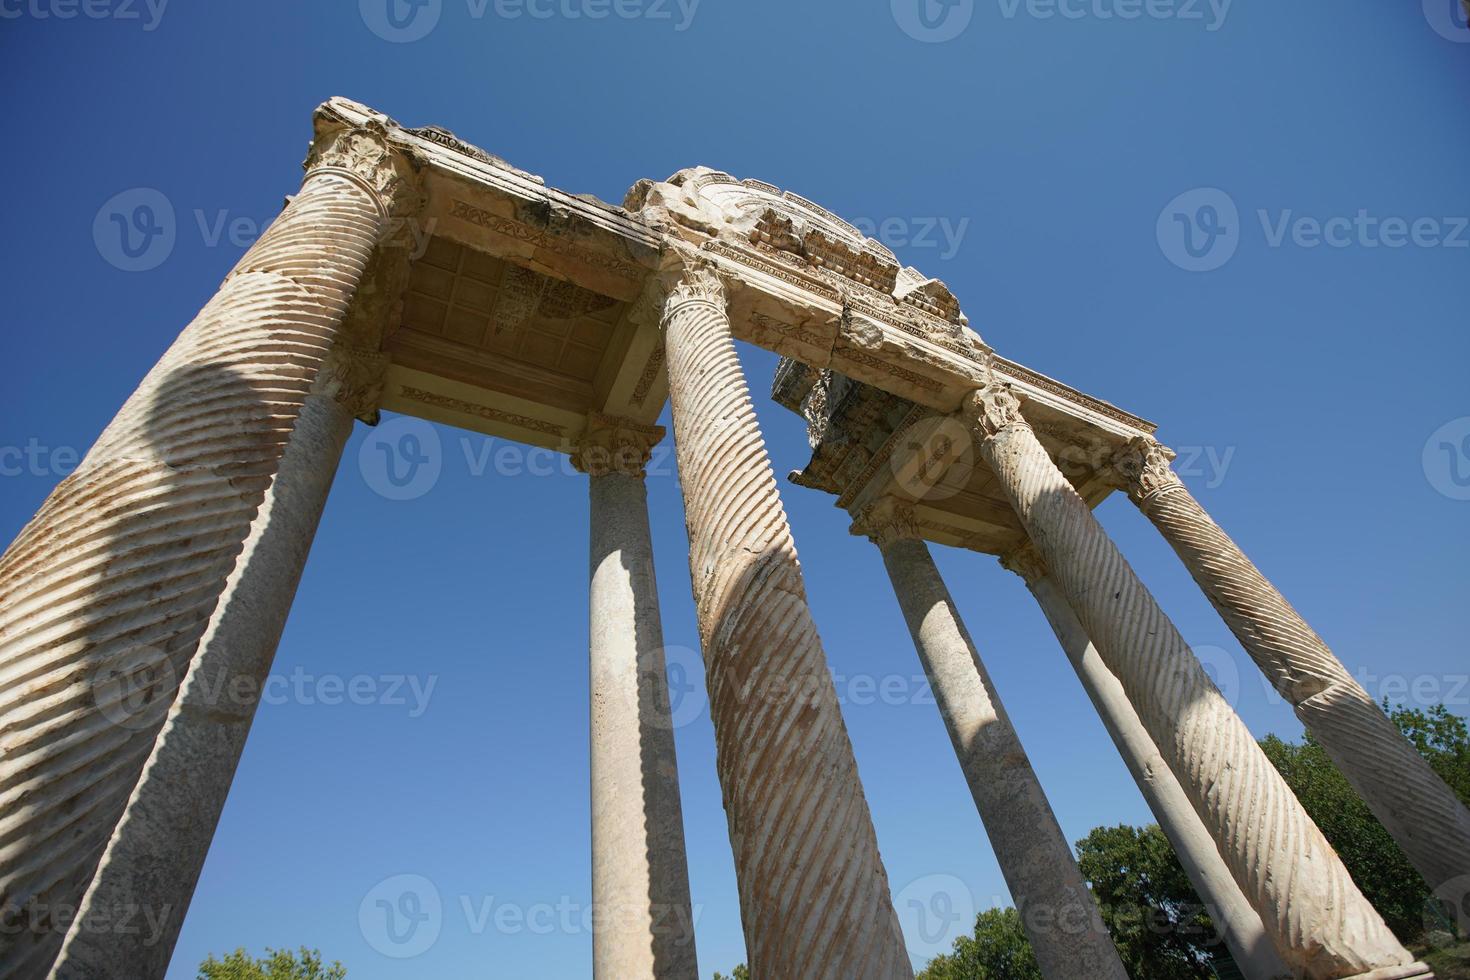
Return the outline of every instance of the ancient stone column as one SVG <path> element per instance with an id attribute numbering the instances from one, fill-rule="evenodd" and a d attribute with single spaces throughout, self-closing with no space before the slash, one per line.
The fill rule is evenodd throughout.
<path id="1" fill-rule="evenodd" d="M 698 973 L 675 747 L 648 515 L 644 471 L 652 448 L 663 436 L 663 429 L 594 414 L 572 460 L 590 479 L 591 513 L 590 644 L 590 739 L 594 976 L 606 980 L 639 977 L 696 980 Z"/>
<path id="2" fill-rule="evenodd" d="M 1141 792 L 1213 920 L 1237 965 L 1248 980 L 1280 980 L 1291 975 L 1265 931 L 1261 918 L 1244 895 L 1218 851 L 1214 841 L 1144 727 L 1117 678 L 1108 669 L 1033 546 L 1029 545 L 1004 557 L 1001 564 L 1021 577 L 1037 600 Z"/>
<path id="3" fill-rule="evenodd" d="M 1470 812 L 1433 770 L 1318 635 L 1201 506 L 1169 466 L 1173 454 L 1152 439 L 1136 439 L 1114 458 L 1115 470 L 1132 500 L 1162 533 L 1239 641 L 1406 853 L 1433 889 L 1458 886 L 1457 900 L 1470 892 Z"/>
<path id="4" fill-rule="evenodd" d="M 690 539 L 690 563 L 717 747 L 718 773 L 725 800 L 751 974 L 756 977 L 787 978 L 913 977 L 869 812 L 823 650 L 806 601 L 802 572 L 733 341 L 721 284 L 708 272 L 690 271 L 667 298 L 663 321 L 680 478 Z"/>
<path id="5" fill-rule="evenodd" d="M 413 194 L 412 165 L 390 142 L 390 131 L 380 122 L 356 129 L 324 111 L 307 176 L 299 193 L 240 262 L 108 426 L 76 472 L 62 482 L 0 560 L 0 896 L 0 977 L 45 975 L 231 578 L 294 430 L 338 337 L 350 301 L 399 201 Z"/>
<path id="6" fill-rule="evenodd" d="M 113 977 L 162 977 L 167 967 L 234 776 L 329 491 L 353 423 L 352 410 L 327 392 L 309 396 L 294 426 L 277 471 L 234 570 L 132 796 L 106 850 L 52 973 L 61 980 L 106 980 Z M 119 932 L 112 924 L 129 921 L 137 928 Z"/>
<path id="7" fill-rule="evenodd" d="M 1043 975 L 1051 980 L 1081 980 L 1128 977 L 1073 854 L 1024 749 L 924 541 L 920 538 L 911 507 L 888 498 L 863 511 L 852 529 L 877 543 L 985 829 L 1030 939 Z"/>
<path id="8" fill-rule="evenodd" d="M 968 397 L 961 411 L 974 428 L 981 455 L 989 463 L 1066 598 L 1110 671 L 1118 678 L 1143 723 L 1211 834 L 1239 886 L 1254 906 L 1290 969 L 1311 980 L 1366 976 L 1376 980 L 1430 975 L 1396 939 L 1353 883 L 1341 861 L 1150 594 L 1042 446 L 1020 413 L 1020 402 L 1006 385 L 992 384 Z"/>

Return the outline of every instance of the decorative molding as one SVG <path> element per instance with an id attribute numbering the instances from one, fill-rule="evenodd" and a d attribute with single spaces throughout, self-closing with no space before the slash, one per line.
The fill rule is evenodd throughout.
<path id="1" fill-rule="evenodd" d="M 711 269 L 694 266 L 685 266 L 668 292 L 661 321 L 666 322 L 668 317 L 681 306 L 692 303 L 704 303 L 718 307 L 723 312 L 727 307 L 727 297 L 723 284 Z"/>
<path id="2" fill-rule="evenodd" d="M 572 465 L 579 471 L 594 477 L 604 476 L 615 473 L 642 478 L 654 446 L 664 438 L 666 431 L 663 427 L 643 425 L 628 419 L 594 412 L 589 414 L 586 427 L 579 440 L 569 451 Z"/>
<path id="3" fill-rule="evenodd" d="M 408 147 L 392 142 L 389 120 L 371 119 L 360 125 L 347 125 L 325 116 L 319 116 L 317 131 L 303 166 L 309 179 L 318 175 L 335 174 L 345 177 L 360 185 L 371 194 L 385 218 L 418 211 L 423 205 L 425 197 L 419 174 L 422 164 Z"/>
<path id="4" fill-rule="evenodd" d="M 1049 574 L 1049 569 L 1033 542 L 1029 541 L 1000 557 L 999 562 L 1003 568 L 1020 576 L 1030 588 Z"/>
<path id="5" fill-rule="evenodd" d="M 651 390 L 653 385 L 664 368 L 666 354 L 665 347 L 661 344 L 654 349 L 640 374 L 630 400 L 631 406 L 639 408 L 643 407 Z"/>
<path id="6" fill-rule="evenodd" d="M 1043 390 L 1119 422 L 1131 428 L 1152 433 L 1155 427 L 1153 423 L 1122 410 L 1106 402 L 1086 394 L 999 355 L 992 355 L 993 367 L 1000 372 L 1033 387 Z"/>
<path id="7" fill-rule="evenodd" d="M 400 385 L 400 396 L 411 401 L 522 428 L 565 438 L 566 432 L 565 426 L 521 414 L 503 411 L 485 405 L 431 392 L 412 386 Z"/>
<path id="8" fill-rule="evenodd" d="M 753 312 L 748 319 L 751 324 L 758 328 L 763 329 L 814 347 L 825 349 L 829 346 L 829 342 L 824 338 L 808 331 L 799 326 L 781 321 L 761 312 Z"/>
<path id="9" fill-rule="evenodd" d="M 899 540 L 922 539 L 913 505 L 892 497 L 885 497 L 855 514 L 849 533 L 866 537 L 882 549 Z"/>
<path id="10" fill-rule="evenodd" d="M 476 207 L 460 199 L 452 199 L 449 216 L 493 231 L 604 270 L 624 279 L 640 282 L 649 274 L 647 268 L 576 244 L 558 235 L 549 234 L 539 229 Z"/>
<path id="11" fill-rule="evenodd" d="M 893 377 L 911 384 L 923 390 L 937 393 L 943 390 L 942 384 L 936 380 L 898 366 L 890 360 L 878 357 L 855 348 L 838 346 L 833 349 L 834 362 L 838 358 L 879 370 Z"/>
<path id="12" fill-rule="evenodd" d="M 316 391 L 337 401 L 346 407 L 353 417 L 371 425 L 377 424 L 387 368 L 391 359 L 380 351 L 334 345 L 325 359 L 316 382 Z"/>
<path id="13" fill-rule="evenodd" d="M 1152 438 L 1135 437 L 1112 456 L 1111 465 L 1103 471 L 1114 485 L 1126 491 L 1132 500 L 1140 504 L 1151 497 L 1164 492 L 1184 489 L 1184 485 L 1170 464 L 1177 454 Z"/>
<path id="14" fill-rule="evenodd" d="M 1021 412 L 1021 401 L 1014 393 L 1011 386 L 1005 383 L 994 382 L 969 394 L 962 403 L 961 414 L 974 429 L 977 435 L 987 440 L 992 439 L 1006 429 L 1015 426 L 1029 426 Z"/>

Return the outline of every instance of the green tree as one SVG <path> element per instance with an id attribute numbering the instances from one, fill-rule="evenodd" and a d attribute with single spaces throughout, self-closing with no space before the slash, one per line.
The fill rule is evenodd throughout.
<path id="1" fill-rule="evenodd" d="M 1442 704 L 1432 708 L 1427 712 L 1406 708 L 1391 710 L 1386 699 L 1383 705 L 1394 722 L 1436 772 L 1456 793 L 1462 801 L 1470 805 L 1470 730 L 1465 719 L 1453 714 Z"/>
<path id="2" fill-rule="evenodd" d="M 241 947 L 220 960 L 211 955 L 199 967 L 198 980 L 343 980 L 347 971 L 338 961 L 326 966 L 318 951 L 301 947 L 297 954 L 287 950 L 267 949 L 267 957 L 258 960 L 251 956 Z"/>
<path id="3" fill-rule="evenodd" d="M 977 917 L 973 936 L 962 936 L 955 941 L 952 953 L 934 957 L 919 974 L 916 980 L 1041 980 L 1041 974 L 1018 912 L 1013 908 L 987 910 Z"/>
<path id="4" fill-rule="evenodd" d="M 727 977 L 717 971 L 714 975 L 713 980 L 750 980 L 750 973 L 747 965 L 742 963 L 733 968 L 731 976 Z"/>
<path id="5" fill-rule="evenodd" d="M 1102 914 L 1129 974 L 1154 980 L 1190 980 L 1213 977 L 1208 961 L 1223 951 L 1220 936 L 1165 835 L 1156 824 L 1140 828 L 1124 825 L 1098 828 L 1077 844 L 1079 867 L 1092 888 Z"/>

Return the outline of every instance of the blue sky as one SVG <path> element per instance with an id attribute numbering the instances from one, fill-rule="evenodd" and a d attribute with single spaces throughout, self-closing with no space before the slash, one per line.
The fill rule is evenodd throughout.
<path id="1" fill-rule="evenodd" d="M 632 182 L 700 163 L 781 185 L 878 229 L 904 260 L 949 282 L 982 335 L 1003 354 L 1159 422 L 1194 491 L 1376 694 L 1468 712 L 1464 540 L 1470 520 L 1470 343 L 1464 320 L 1470 34 L 1448 0 L 1413 3 L 1017 0 L 897 1 L 678 0 L 442 0 L 397 12 L 419 40 L 397 41 L 384 1 L 228 3 L 0 0 L 0 73 L 7 105 L 4 385 L 0 390 L 0 535 L 16 533 L 298 183 L 314 104 L 341 93 L 416 125 L 437 123 L 563 188 L 618 202 Z M 362 428 L 349 447 L 275 666 L 278 695 L 262 706 L 168 976 L 187 979 L 207 952 L 309 944 L 346 963 L 352 978 L 587 976 L 590 972 L 586 669 L 586 490 L 584 477 L 474 434 L 440 428 L 442 477 L 417 500 L 385 500 L 365 478 Z M 787 486 L 785 497 L 888 869 L 916 958 L 932 952 L 914 908 L 981 907 L 1009 900 L 936 710 L 910 680 L 921 671 L 877 555 L 823 495 Z M 1023 585 L 984 556 L 944 551 L 938 559 L 1070 839 L 1100 824 L 1147 821 L 1149 815 Z M 727 970 L 744 955 L 708 714 L 696 688 L 677 733 L 701 971 Z M 1099 514 L 1257 734 L 1301 732 L 1153 529 L 1118 497 Z M 665 633 L 676 664 L 697 662 L 681 503 L 668 459 L 649 478 Z M 442 900 L 438 938 L 417 958 L 384 957 L 359 925 L 358 908 L 386 878 L 427 878 Z M 175 211 L 173 248 L 153 269 L 131 272 L 92 227 L 109 199 L 141 187 L 159 191 Z M 775 358 L 742 351 L 778 474 L 806 462 L 801 424 L 765 397 Z M 359 703 L 336 703 L 331 679 L 359 680 Z M 898 697 L 874 695 L 867 679 L 891 678 Z"/>

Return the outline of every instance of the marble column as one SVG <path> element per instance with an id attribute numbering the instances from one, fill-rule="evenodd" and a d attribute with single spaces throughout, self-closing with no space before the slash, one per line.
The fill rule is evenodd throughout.
<path id="1" fill-rule="evenodd" d="M 115 977 L 158 978 L 164 975 L 228 794 L 325 504 L 354 420 L 351 409 L 331 394 L 309 396 L 296 422 L 274 478 L 199 649 L 89 887 L 51 975 L 59 980 L 105 980 Z"/>
<path id="2" fill-rule="evenodd" d="M 1244 648 L 1280 693 L 1434 889 L 1457 888 L 1456 900 L 1470 892 L 1470 812 L 1385 714 L 1320 637 L 1200 505 L 1169 466 L 1173 454 L 1152 439 L 1136 439 L 1114 458 L 1115 472 L 1131 499 L 1161 532 Z"/>
<path id="3" fill-rule="evenodd" d="M 1218 851 L 1214 841 L 1139 718 L 1117 678 L 1108 669 L 1033 546 L 1028 545 L 1002 558 L 1002 565 L 1021 577 L 1036 599 L 1141 792 L 1215 924 L 1236 963 L 1247 980 L 1279 980 L 1292 976 L 1265 931 L 1261 918 L 1244 895 Z"/>
<path id="4" fill-rule="evenodd" d="M 663 430 L 594 414 L 572 459 L 575 466 L 589 475 L 591 508 L 590 630 L 590 744 L 593 899 L 596 923 L 593 936 L 594 976 L 603 980 L 642 977 L 696 980 L 698 975 L 675 746 L 648 514 L 644 471 L 653 445 L 663 437 Z"/>
<path id="5" fill-rule="evenodd" d="M 1049 980 L 1127 979 L 1127 975 L 1068 842 L 1046 798 L 1045 793 L 925 542 L 920 538 L 911 507 L 888 498 L 861 512 L 852 531 L 869 537 L 878 546 L 976 806 L 1016 907 L 1023 911 L 1022 919 L 1042 973 Z"/>
<path id="6" fill-rule="evenodd" d="M 1212 836 L 1233 876 L 1258 913 L 1290 970 L 1309 980 L 1349 977 L 1395 978 L 1428 976 L 1359 891 L 1336 854 L 1155 601 L 1038 440 L 1008 385 L 992 384 L 966 398 L 961 414 L 974 428 L 978 446 L 1107 667 L 1118 678 L 1140 718 Z"/>
<path id="7" fill-rule="evenodd" d="M 0 852 L 4 929 L 0 934 L 0 977 L 44 976 L 54 958 L 237 565 L 296 426 L 341 334 L 346 311 L 396 208 L 416 193 L 411 164 L 382 121 L 356 128 L 324 112 L 303 187 L 140 385 L 73 474 L 62 482 L 0 560 Z"/>
<path id="8" fill-rule="evenodd" d="M 717 748 L 717 767 L 725 801 L 751 974 L 756 977 L 847 978 L 911 978 L 912 972 L 827 661 L 807 604 L 800 564 L 733 341 L 722 286 L 712 273 L 698 270 L 685 273 L 669 291 L 663 319 L 678 463 L 690 540 L 690 564 Z"/>

